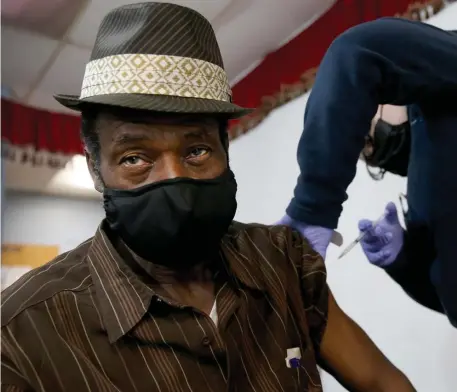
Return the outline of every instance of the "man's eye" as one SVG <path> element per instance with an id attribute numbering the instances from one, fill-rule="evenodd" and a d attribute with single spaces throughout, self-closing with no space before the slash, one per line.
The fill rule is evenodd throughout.
<path id="1" fill-rule="evenodd" d="M 122 159 L 121 163 L 125 165 L 131 166 L 140 164 L 144 161 L 138 156 L 127 156 Z"/>
<path id="2" fill-rule="evenodd" d="M 196 147 L 191 150 L 189 154 L 189 158 L 197 158 L 202 157 L 207 154 L 208 154 L 209 150 L 208 148 L 202 147 Z"/>

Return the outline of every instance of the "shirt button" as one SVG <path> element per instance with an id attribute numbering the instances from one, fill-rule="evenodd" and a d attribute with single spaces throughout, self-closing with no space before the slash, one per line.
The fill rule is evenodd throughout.
<path id="1" fill-rule="evenodd" d="M 202 345 L 208 347 L 206 346 L 210 346 L 211 342 L 210 338 L 206 336 L 202 339 Z"/>

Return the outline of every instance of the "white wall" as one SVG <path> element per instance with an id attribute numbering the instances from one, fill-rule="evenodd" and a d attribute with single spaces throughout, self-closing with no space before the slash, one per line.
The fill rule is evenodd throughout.
<path id="1" fill-rule="evenodd" d="M 2 242 L 7 243 L 21 243 L 59 246 L 60 253 L 70 250 L 85 240 L 94 235 L 97 228 L 104 215 L 102 202 L 94 200 L 82 200 L 15 192 L 6 192 L 5 208 L 3 220 L 3 235 Z"/>
<path id="2" fill-rule="evenodd" d="M 104 215 L 101 201 L 86 199 L 79 200 L 63 197 L 8 191 L 2 201 L 2 244 L 33 244 L 59 246 L 59 253 L 66 252 L 94 235 L 97 228 Z M 4 289 L 31 269 L 26 266 L 21 267 L 1 267 L 1 289 Z"/>
<path id="3" fill-rule="evenodd" d="M 374 182 L 368 175 L 363 163 L 359 162 L 356 178 L 348 189 L 349 199 L 345 204 L 338 228 L 344 238 L 343 248 L 330 247 L 327 257 L 328 282 L 339 304 L 352 318 L 358 322 L 387 356 L 410 377 L 418 391 L 455 392 L 457 383 L 457 334 L 444 317 L 422 307 L 409 298 L 383 271 L 370 265 L 358 246 L 342 260 L 337 260 L 340 251 L 358 235 L 357 223 L 360 218 L 377 219 L 388 201 L 398 201 L 398 194 L 406 189 L 406 182 L 401 178 L 388 174 L 382 182 Z M 296 148 L 302 130 L 303 116 L 307 96 L 304 96 L 275 111 L 256 129 L 233 143 L 230 151 L 231 165 L 236 175 L 239 187 L 237 220 L 247 222 L 273 223 L 281 217 L 290 200 L 298 173 L 296 158 Z M 457 3 L 429 21 L 435 25 L 448 29 L 457 29 Z M 340 392 L 345 390 L 330 375 L 324 375 L 324 388 L 325 392 Z"/>

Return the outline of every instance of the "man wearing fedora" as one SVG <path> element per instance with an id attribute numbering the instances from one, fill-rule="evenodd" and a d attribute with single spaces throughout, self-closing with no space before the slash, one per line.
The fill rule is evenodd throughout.
<path id="1" fill-rule="evenodd" d="M 237 184 L 228 164 L 227 120 L 249 112 L 233 104 L 218 45 L 210 23 L 195 11 L 176 5 L 152 2 L 118 7 L 103 19 L 85 74 L 80 97 L 56 96 L 61 103 L 82 113 L 82 133 L 88 165 L 97 188 L 103 195 L 106 217 L 92 238 L 40 268 L 33 270 L 3 292 L 2 315 L 2 392 L 161 391 L 323 391 L 317 365 L 324 367 L 352 391 L 414 391 L 406 377 L 384 357 L 362 330 L 340 310 L 327 285 L 323 260 L 299 234 L 286 227 L 234 223 Z"/>

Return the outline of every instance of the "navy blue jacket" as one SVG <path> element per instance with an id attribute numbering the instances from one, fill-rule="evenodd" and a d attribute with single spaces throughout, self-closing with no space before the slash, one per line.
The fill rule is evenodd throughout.
<path id="1" fill-rule="evenodd" d="M 457 119 L 457 33 L 445 31 L 423 23 L 394 18 L 384 18 L 356 26 L 346 31 L 331 44 L 322 61 L 305 111 L 304 128 L 298 147 L 298 160 L 300 172 L 293 198 L 287 209 L 287 214 L 298 221 L 333 229 L 337 226 L 343 203 L 347 197 L 346 190 L 356 174 L 356 165 L 372 120 L 380 104 L 408 105 L 417 104 L 424 113 L 430 138 L 430 195 L 428 203 L 430 226 L 439 261 L 439 278 L 436 287 L 441 302 L 451 322 L 457 326 L 457 188 L 457 127 L 452 125 L 452 115 Z M 414 195 L 408 194 L 409 204 Z"/>
<path id="2" fill-rule="evenodd" d="M 411 126 L 411 146 L 408 167 L 404 171 L 408 173 L 407 193 L 408 197 L 408 210 L 405 220 L 407 230 L 404 233 L 404 244 L 396 260 L 390 266 L 385 269 L 392 279 L 396 281 L 411 298 L 430 309 L 443 313 L 445 313 L 436 290 L 435 284 L 437 284 L 438 274 L 434 273 L 438 265 L 432 231 L 430 225 L 430 170 L 431 164 L 430 142 L 425 121 L 420 110 L 417 106 L 413 105 L 408 108 L 408 116 Z"/>
<path id="3" fill-rule="evenodd" d="M 379 104 L 409 105 L 415 103 L 431 106 L 445 102 L 452 103 L 455 111 L 457 99 L 457 33 L 445 31 L 423 23 L 393 18 L 383 18 L 356 26 L 341 35 L 331 44 L 322 61 L 305 110 L 303 133 L 299 142 L 297 155 L 300 172 L 293 198 L 287 209 L 288 215 L 299 221 L 330 228 L 336 228 L 342 209 L 342 204 L 347 198 L 346 190 L 355 176 L 357 160 L 364 145 L 364 140 Z"/>

